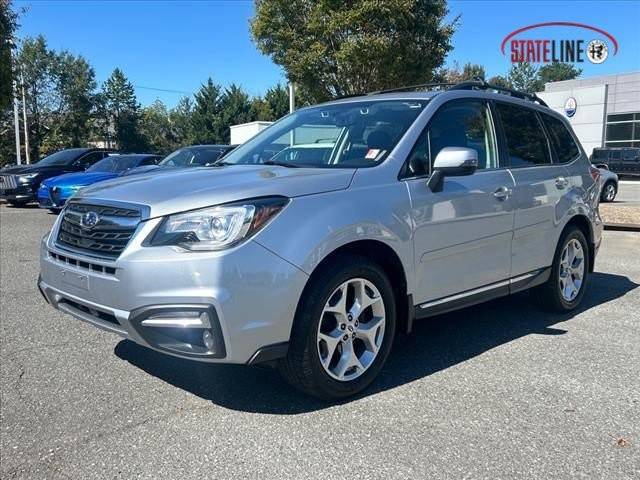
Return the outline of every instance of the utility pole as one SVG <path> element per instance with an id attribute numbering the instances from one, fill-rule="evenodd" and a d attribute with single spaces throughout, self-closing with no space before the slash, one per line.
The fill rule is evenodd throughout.
<path id="1" fill-rule="evenodd" d="M 24 79 L 22 71 L 20 75 L 21 81 L 22 100 L 23 118 L 24 131 L 25 141 L 25 151 L 26 163 L 30 165 L 30 154 L 28 126 L 26 109 L 25 88 Z"/>
<path id="2" fill-rule="evenodd" d="M 289 83 L 289 113 L 293 113 L 295 110 L 295 86 L 293 82 Z"/>
<path id="3" fill-rule="evenodd" d="M 15 142 L 16 142 L 16 160 L 18 165 L 22 164 L 21 159 L 21 151 L 19 120 L 18 106 L 17 89 L 17 83 L 14 75 L 13 80 L 14 114 Z M 15 66 L 15 56 L 13 50 L 15 48 L 15 44 L 11 40 L 10 45 L 13 62 Z"/>

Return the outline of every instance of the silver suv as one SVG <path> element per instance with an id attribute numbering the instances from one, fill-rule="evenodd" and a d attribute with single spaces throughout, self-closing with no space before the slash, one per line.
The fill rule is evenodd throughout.
<path id="1" fill-rule="evenodd" d="M 284 118 L 226 156 L 217 166 L 121 178 L 83 189 L 70 201 L 42 243 L 40 289 L 50 305 L 79 319 L 153 349 L 176 356 L 206 362 L 276 365 L 290 383 L 308 393 L 323 398 L 343 398 L 364 389 L 382 369 L 397 334 L 410 332 L 416 320 L 531 288 L 542 307 L 561 312 L 574 310 L 581 302 L 601 239 L 598 175 L 564 118 L 532 96 L 479 83 L 466 83 L 445 90 L 388 92 L 344 99 L 300 110 Z M 306 155 L 313 143 L 331 147 L 321 155 Z M 288 147 L 291 154 L 276 156 Z"/>

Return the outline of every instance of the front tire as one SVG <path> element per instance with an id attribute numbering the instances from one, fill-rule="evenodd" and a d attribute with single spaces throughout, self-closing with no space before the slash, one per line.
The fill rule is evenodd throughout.
<path id="1" fill-rule="evenodd" d="M 340 399 L 356 394 L 368 386 L 377 375 L 387 359 L 394 338 L 396 322 L 396 312 L 394 295 L 389 279 L 381 267 L 366 258 L 351 255 L 338 258 L 313 276 L 304 292 L 296 313 L 287 356 L 279 362 L 279 369 L 286 380 L 295 387 L 312 396 L 330 400 Z"/>
<path id="2" fill-rule="evenodd" d="M 564 232 L 559 241 L 554 257 L 550 277 L 547 282 L 535 288 L 532 292 L 537 303 L 545 310 L 563 313 L 573 310 L 580 304 L 588 284 L 590 265 L 589 245 L 582 231 L 575 226 L 571 226 Z"/>
<path id="3" fill-rule="evenodd" d="M 606 202 L 604 203 L 613 202 L 617 194 L 617 185 L 612 181 L 608 181 L 603 187 L 601 194 L 601 202 Z"/>

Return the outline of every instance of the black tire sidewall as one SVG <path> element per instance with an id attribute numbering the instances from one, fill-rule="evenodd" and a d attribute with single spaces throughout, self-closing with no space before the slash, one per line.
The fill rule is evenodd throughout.
<path id="1" fill-rule="evenodd" d="M 377 265 L 365 259 L 349 258 L 342 262 L 336 262 L 335 266 L 322 274 L 306 293 L 306 297 L 303 301 L 300 317 L 295 320 L 299 323 L 295 327 L 293 342 L 297 341 L 304 344 L 305 356 L 308 361 L 306 366 L 310 369 L 312 380 L 320 396 L 328 398 L 342 398 L 355 394 L 368 386 L 378 374 L 385 362 L 391 349 L 394 337 L 396 321 L 395 300 L 392 287 L 384 271 Z M 346 381 L 339 381 L 331 377 L 324 369 L 320 361 L 317 351 L 317 331 L 324 307 L 330 296 L 338 286 L 347 281 L 356 278 L 363 278 L 373 283 L 379 291 L 383 299 L 385 310 L 385 330 L 383 342 L 376 358 L 371 366 L 361 375 L 354 380 Z"/>
<path id="2" fill-rule="evenodd" d="M 565 311 L 569 311 L 574 309 L 580 304 L 588 286 L 590 265 L 590 254 L 588 242 L 580 229 L 576 228 L 572 228 L 565 233 L 559 243 L 555 256 L 550 280 L 553 286 L 553 291 L 555 295 L 557 304 Z M 578 294 L 574 300 L 570 301 L 565 300 L 561 293 L 559 272 L 560 270 L 560 261 L 562 252 L 567 244 L 571 239 L 576 239 L 580 243 L 584 253 L 584 271 L 583 280 Z"/>

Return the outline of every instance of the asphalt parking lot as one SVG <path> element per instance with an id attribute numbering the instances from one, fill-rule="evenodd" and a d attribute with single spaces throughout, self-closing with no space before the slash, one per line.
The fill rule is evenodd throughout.
<path id="1" fill-rule="evenodd" d="M 293 392 L 273 371 L 237 366 L 206 366 L 163 356 L 82 323 L 47 307 L 36 289 L 39 241 L 56 218 L 43 210 L 4 207 L 0 205 L 1 300 L 1 413 L 0 478 L 403 478 L 640 478 L 640 251 L 640 233 L 607 232 L 585 301 L 579 312 L 564 316 L 540 313 L 523 294 L 417 323 L 415 334 L 400 341 L 375 385 L 360 397 L 338 405 L 326 405 Z"/>

